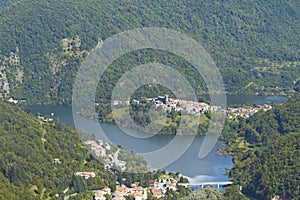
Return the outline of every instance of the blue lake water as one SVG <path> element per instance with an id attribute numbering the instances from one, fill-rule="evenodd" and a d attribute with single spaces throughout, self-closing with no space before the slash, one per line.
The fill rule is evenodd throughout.
<path id="1" fill-rule="evenodd" d="M 201 159 L 198 158 L 198 153 L 204 138 L 204 136 L 198 136 L 194 138 L 193 142 L 180 158 L 168 166 L 164 168 L 166 170 L 179 172 L 186 176 L 190 177 L 190 182 L 203 182 L 224 181 L 228 181 L 228 176 L 224 174 L 226 168 L 230 169 L 232 166 L 232 156 L 220 156 L 216 154 L 217 149 L 222 147 L 223 142 L 219 141 L 214 148 L 205 158 Z M 138 153 L 150 152 L 162 148 L 172 140 L 174 136 L 168 135 L 156 135 L 146 139 L 136 138 L 126 134 L 119 129 L 116 125 L 100 123 L 101 128 L 112 143 L 119 145 L 131 151 Z M 73 117 L 71 107 L 63 106 L 42 106 L 36 105 L 34 106 L 28 106 L 32 114 L 38 114 L 46 116 L 50 116 L 51 113 L 55 113 L 53 117 L 64 123 L 74 126 Z M 288 98 L 276 96 L 253 96 L 245 95 L 247 96 L 230 95 L 228 99 L 228 105 L 235 104 L 261 104 L 273 102 L 276 103 L 284 103 Z M 83 118 L 86 129 L 97 137 L 97 134 L 93 127 L 93 123 L 99 123 L 92 120 Z"/>

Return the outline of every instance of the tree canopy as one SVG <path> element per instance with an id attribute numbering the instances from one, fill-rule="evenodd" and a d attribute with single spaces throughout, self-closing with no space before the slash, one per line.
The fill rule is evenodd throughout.
<path id="1" fill-rule="evenodd" d="M 234 166 L 230 172 L 230 177 L 237 185 L 242 186 L 242 193 L 260 199 L 270 199 L 277 195 L 284 199 L 298 199 L 299 195 L 300 165 L 300 148 L 299 144 L 300 138 L 299 122 L 300 110 L 300 96 L 297 96 L 282 105 L 276 105 L 273 109 L 263 113 L 259 113 L 254 115 L 248 119 L 244 120 L 240 120 L 237 124 L 231 124 L 231 131 L 227 132 L 225 137 L 229 146 L 229 150 L 234 156 Z M 230 196 L 235 190 L 231 188 L 231 192 L 226 193 Z"/>
<path id="2" fill-rule="evenodd" d="M 102 1 L 92 0 L 82 1 L 36 0 L 32 1 L 21 0 L 16 3 L 10 4 L 1 10 L 0 29 L 0 65 L 2 80 L 1 86 L 2 96 L 24 99 L 29 103 L 50 104 L 70 104 L 72 87 L 75 76 L 80 65 L 91 49 L 95 47 L 100 39 L 104 40 L 120 32 L 131 29 L 143 27 L 164 27 L 180 31 L 187 34 L 196 40 L 211 54 L 222 74 L 227 90 L 232 93 L 270 94 L 290 94 L 298 90 L 294 85 L 299 75 L 299 54 L 300 22 L 299 18 L 300 8 L 297 0 L 293 0 L 286 2 L 260 1 L 256 0 L 248 1 L 223 1 L 219 0 L 212 2 L 190 0 L 186 1 L 161 1 L 153 2 L 140 0 L 136 1 Z M 187 78 L 198 94 L 206 93 L 206 88 L 204 82 L 188 62 L 177 56 L 163 52 L 146 49 L 119 58 L 104 75 L 101 79 L 98 90 L 98 101 L 109 100 L 111 91 L 116 81 L 126 71 L 139 64 L 154 62 L 165 64 L 175 68 Z M 147 89 L 140 93 L 147 96 Z"/>
<path id="3" fill-rule="evenodd" d="M 0 199 L 45 199 L 53 196 L 57 194 L 62 195 L 63 190 L 69 187 L 73 190 L 81 190 L 82 187 L 75 184 L 76 180 L 71 176 L 78 171 L 94 171 L 97 175 L 93 181 L 86 182 L 85 188 L 92 189 L 96 184 L 98 188 L 110 187 L 115 188 L 115 176 L 105 170 L 103 165 L 93 158 L 84 146 L 79 138 L 77 131 L 63 124 L 56 122 L 44 122 L 26 113 L 22 108 L 5 103 L 0 100 L 0 155 L 1 159 L 0 164 L 0 183 L 1 187 L 0 194 Z"/>

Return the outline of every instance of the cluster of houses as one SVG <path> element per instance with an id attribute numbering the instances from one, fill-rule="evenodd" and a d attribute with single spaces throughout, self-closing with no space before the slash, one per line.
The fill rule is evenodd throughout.
<path id="1" fill-rule="evenodd" d="M 215 112 L 216 111 L 220 111 L 222 107 L 218 106 L 212 106 L 206 103 L 202 102 L 198 102 L 185 100 L 169 98 L 168 95 L 164 95 L 166 96 L 160 96 L 153 98 L 146 98 L 147 102 L 152 102 L 155 106 L 156 108 L 161 107 L 166 111 L 170 111 L 173 109 L 176 111 L 185 111 L 190 114 L 195 115 L 199 115 L 205 113 L 203 112 L 211 111 Z"/>
<path id="2" fill-rule="evenodd" d="M 111 190 L 111 188 L 106 188 L 99 190 L 95 190 L 94 193 L 95 193 L 93 199 L 94 200 L 105 200 L 107 199 L 106 196 L 107 195 L 111 196 L 112 195 Z"/>
<path id="3" fill-rule="evenodd" d="M 177 189 L 177 184 L 178 180 L 176 179 L 170 178 L 172 179 L 165 179 L 157 181 L 153 180 L 150 180 L 149 183 L 149 188 L 153 196 L 153 197 L 157 198 L 161 198 L 162 197 L 166 194 L 167 190 L 171 190 L 176 191 Z"/>
<path id="4" fill-rule="evenodd" d="M 150 180 L 149 183 L 149 187 L 145 188 L 132 184 L 130 188 L 124 185 L 120 186 L 117 186 L 116 191 L 112 193 L 110 188 L 105 188 L 101 190 L 98 190 L 94 191 L 95 193 L 93 200 L 107 200 L 106 195 L 110 195 L 111 196 L 113 200 L 126 200 L 126 196 L 132 197 L 136 200 L 144 200 L 148 199 L 148 194 L 153 194 L 151 195 L 155 198 L 162 198 L 166 194 L 167 190 L 177 190 L 177 179 L 168 179 L 164 180 L 158 180 L 160 181 Z"/>
<path id="5" fill-rule="evenodd" d="M 213 106 L 203 102 L 198 102 L 185 100 L 170 98 L 166 95 L 164 96 L 160 96 L 153 98 L 148 98 L 146 99 L 146 103 L 150 102 L 154 104 L 156 108 L 160 107 L 165 111 L 170 111 L 173 109 L 176 111 L 185 111 L 190 114 L 195 115 L 199 115 L 202 113 L 209 111 L 217 111 L 221 110 L 221 106 Z M 111 104 L 115 106 L 121 105 L 124 103 L 121 101 L 115 101 Z M 142 103 L 141 102 L 137 100 L 133 100 L 133 103 L 138 104 Z M 129 105 L 129 101 L 125 101 L 125 105 Z"/>
<path id="6" fill-rule="evenodd" d="M 106 156 L 106 151 L 112 150 L 111 149 L 110 144 L 109 144 L 106 142 L 102 140 L 95 141 L 93 140 L 88 140 L 83 143 L 88 146 L 89 146 L 96 157 L 102 157 Z"/>
<path id="7" fill-rule="evenodd" d="M 226 114 L 229 119 L 236 119 L 237 117 L 248 118 L 252 115 L 256 113 L 261 110 L 264 111 L 266 111 L 272 109 L 272 106 L 267 104 L 263 104 L 265 105 L 258 105 L 254 107 L 250 107 L 246 108 L 242 107 L 243 108 L 229 108 L 226 110 Z"/>
<path id="8" fill-rule="evenodd" d="M 112 148 L 111 148 L 110 144 L 102 140 L 95 141 L 93 140 L 88 140 L 83 143 L 89 147 L 96 157 L 101 158 L 103 159 L 104 163 L 107 168 L 111 168 L 115 166 L 115 167 L 119 167 L 123 170 L 127 169 L 126 168 L 126 161 L 122 161 L 118 159 L 119 149 L 115 152 L 111 152 L 107 153 L 107 151 L 111 151 Z"/>
<path id="9" fill-rule="evenodd" d="M 44 122 L 50 122 L 54 121 L 53 118 L 46 117 L 42 116 L 38 116 L 38 119 Z"/>
<path id="10" fill-rule="evenodd" d="M 262 105 L 258 105 L 253 107 L 243 108 L 245 107 L 235 108 L 229 108 L 226 110 L 221 108 L 223 107 L 219 106 L 215 106 L 202 102 L 198 102 L 178 99 L 170 98 L 166 95 L 164 96 L 160 96 L 153 98 L 148 98 L 146 99 L 146 103 L 150 102 L 154 104 L 156 108 L 162 107 L 161 108 L 165 111 L 170 111 L 173 109 L 176 111 L 185 111 L 189 114 L 191 114 L 197 116 L 209 111 L 214 112 L 221 111 L 226 112 L 226 114 L 229 118 L 230 119 L 235 119 L 238 117 L 248 118 L 249 117 L 260 110 L 266 111 L 272 108 L 272 106 L 266 104 Z M 122 104 L 122 101 L 115 101 L 114 100 L 113 105 L 117 106 Z M 140 104 L 141 102 L 137 100 L 133 100 L 133 103 Z M 129 101 L 125 101 L 125 105 L 129 105 Z"/>
<path id="11" fill-rule="evenodd" d="M 7 101 L 14 104 L 18 104 L 19 101 L 15 99 L 11 98 L 10 97 Z"/>
<path id="12" fill-rule="evenodd" d="M 86 179 L 92 178 L 96 177 L 96 176 L 95 172 L 76 172 L 75 174 L 76 176 L 80 176 Z"/>
<path id="13" fill-rule="evenodd" d="M 126 196 L 132 197 L 136 200 L 143 200 L 147 199 L 148 195 L 147 188 L 139 187 L 141 186 L 136 186 L 130 187 L 130 188 L 124 185 L 116 187 L 116 190 L 112 196 L 113 196 L 113 200 L 125 200 L 126 198 Z"/>
<path id="14" fill-rule="evenodd" d="M 106 188 L 94 191 L 94 195 L 93 200 L 106 200 L 107 195 L 111 196 L 113 200 L 126 200 L 126 196 L 132 197 L 136 200 L 144 200 L 148 199 L 148 194 L 152 194 L 153 197 L 158 198 L 162 198 L 166 194 L 167 190 L 172 190 L 176 191 L 177 189 L 178 178 L 169 178 L 168 179 L 154 180 L 150 180 L 149 183 L 149 187 L 146 187 L 146 188 L 132 184 L 130 188 L 124 185 L 117 185 L 116 190 L 113 194 L 111 191 L 111 188 Z M 76 172 L 74 175 L 83 177 L 84 179 L 95 178 L 96 176 L 95 172 Z"/>
<path id="15" fill-rule="evenodd" d="M 197 102 L 177 99 L 169 98 L 168 95 L 164 95 L 166 96 L 159 96 L 155 98 L 149 98 L 148 97 L 147 102 L 152 102 L 156 107 L 156 108 L 161 106 L 164 110 L 169 111 L 173 109 L 176 111 L 185 111 L 188 113 L 196 116 L 204 113 L 208 111 L 214 112 L 221 111 L 225 112 L 229 119 L 234 119 L 238 117 L 248 118 L 249 117 L 254 114 L 260 110 L 266 111 L 272 109 L 272 106 L 267 104 L 262 105 L 258 105 L 253 107 L 244 108 L 246 107 L 233 108 L 229 108 L 226 110 L 222 109 L 221 106 L 213 106 L 203 102 Z"/>

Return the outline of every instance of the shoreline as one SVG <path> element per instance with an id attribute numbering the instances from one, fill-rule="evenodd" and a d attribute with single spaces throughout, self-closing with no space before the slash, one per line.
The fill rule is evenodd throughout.
<path id="1" fill-rule="evenodd" d="M 27 101 L 23 99 L 18 100 L 11 97 L 7 98 L 2 98 L 3 101 L 9 102 L 15 104 L 27 106 L 33 106 L 37 105 L 42 106 L 65 106 L 72 107 L 72 103 L 71 102 L 69 103 L 59 102 L 47 101 L 47 103 L 37 102 L 31 102 L 27 103 Z M 230 92 L 225 92 L 225 95 L 243 95 L 248 96 L 267 97 L 276 97 L 274 96 L 280 97 L 284 97 L 289 98 L 293 96 L 294 95 L 283 93 L 285 94 L 265 93 L 262 94 L 258 93 L 248 93 Z M 222 95 L 217 93 L 215 94 L 203 93 L 205 94 L 199 94 L 200 98 L 201 96 L 218 95 Z"/>

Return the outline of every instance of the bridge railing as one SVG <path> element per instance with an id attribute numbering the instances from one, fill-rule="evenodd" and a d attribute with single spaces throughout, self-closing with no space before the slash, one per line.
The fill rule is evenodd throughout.
<path id="1" fill-rule="evenodd" d="M 202 188 L 207 185 L 217 185 L 218 190 L 221 187 L 219 186 L 230 185 L 234 183 L 230 181 L 225 181 L 227 182 L 208 182 L 194 183 L 190 184 L 192 183 L 178 183 L 178 185 L 181 185 L 186 187 L 191 186 L 201 186 L 201 188 Z"/>

